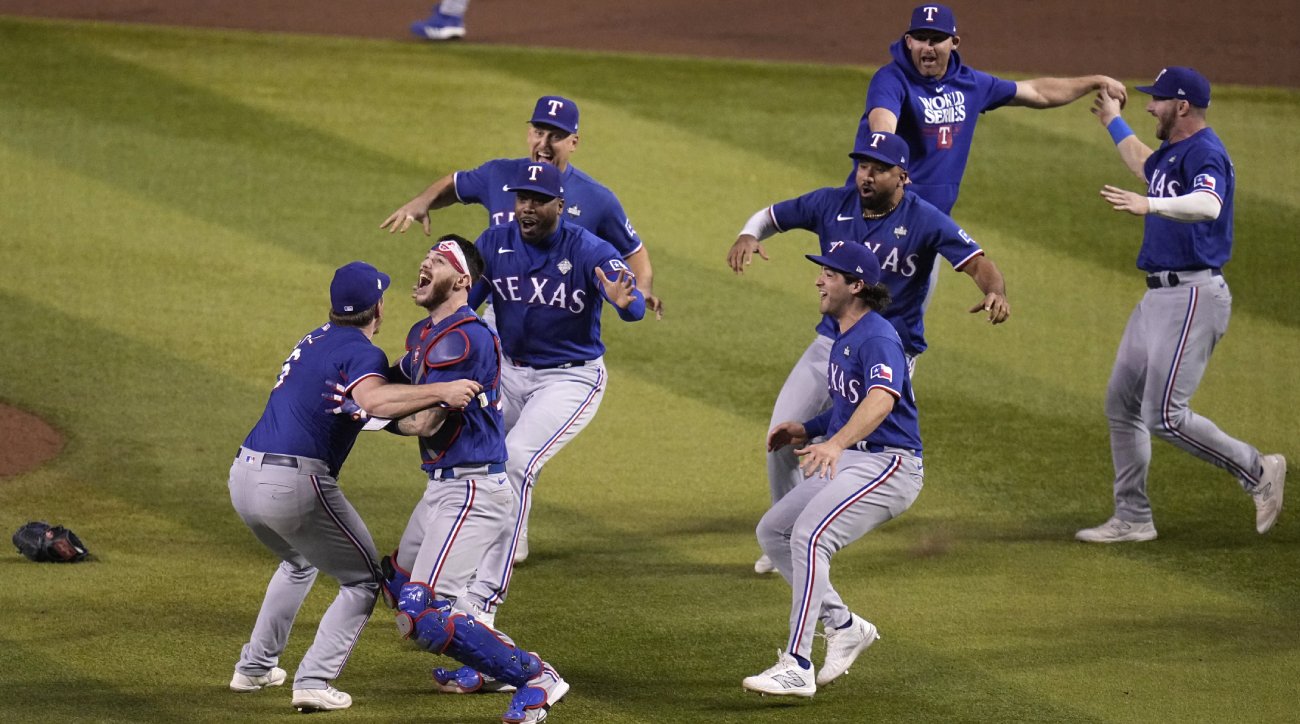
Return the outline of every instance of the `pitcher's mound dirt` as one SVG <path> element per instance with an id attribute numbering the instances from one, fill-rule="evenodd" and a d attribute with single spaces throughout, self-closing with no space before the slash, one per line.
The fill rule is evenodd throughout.
<path id="1" fill-rule="evenodd" d="M 54 457 L 63 448 L 65 440 L 59 433 L 35 415 L 0 403 L 0 478 L 11 476 L 34 467 Z"/>

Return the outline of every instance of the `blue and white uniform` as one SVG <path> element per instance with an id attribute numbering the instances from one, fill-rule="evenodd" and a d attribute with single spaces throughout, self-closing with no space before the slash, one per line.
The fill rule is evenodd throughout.
<path id="1" fill-rule="evenodd" d="M 505 359 L 501 382 L 505 419 L 508 476 L 519 501 L 513 519 L 490 548 L 468 593 L 490 613 L 505 599 L 518 549 L 525 544 L 532 490 L 542 466 L 592 420 L 604 395 L 606 379 L 600 328 L 605 292 L 594 271 L 598 267 L 612 280 L 620 271 L 630 273 L 614 246 L 563 218 L 555 232 L 533 244 L 522 239 L 517 222 L 488 228 L 475 243 L 486 262 L 482 281 L 471 291 L 469 303 L 473 308 L 491 296 Z M 645 315 L 645 298 L 638 290 L 628 310 L 614 309 L 624 321 L 637 321 Z"/>
<path id="2" fill-rule="evenodd" d="M 562 175 L 561 180 L 565 202 L 564 218 L 569 223 L 585 229 L 609 243 L 625 258 L 639 251 L 643 245 L 617 197 L 607 188 L 569 163 Z M 534 162 L 527 158 L 491 160 L 472 170 L 457 172 L 454 176 L 454 187 L 457 198 L 463 204 L 480 204 L 488 210 L 490 225 L 511 224 L 514 220 L 515 192 L 507 190 L 523 168 Z"/>
<path id="3" fill-rule="evenodd" d="M 771 206 L 769 212 L 778 230 L 803 229 L 817 233 L 821 252 L 827 254 L 834 243 L 862 243 L 872 250 L 881 264 L 881 282 L 888 287 L 894 301 L 883 314 L 900 335 L 908 360 L 899 373 L 910 376 L 915 357 L 925 350 L 924 316 L 932 288 L 932 273 L 941 255 L 959 271 L 984 250 L 946 214 L 908 190 L 894 211 L 879 219 L 864 219 L 857 186 L 824 188 Z M 785 382 L 775 404 L 769 429 L 785 421 L 811 418 L 831 405 L 823 380 L 836 330 L 833 320 L 825 316 L 816 327 L 818 335 L 800 358 Z M 775 504 L 802 480 L 792 447 L 767 453 L 770 493 Z"/>
<path id="4" fill-rule="evenodd" d="M 384 377 L 389 364 L 385 355 L 359 329 L 325 324 L 302 338 L 287 358 L 271 392 L 264 413 L 245 440 L 230 470 L 229 487 L 233 507 L 258 539 L 283 560 L 271 580 L 249 643 L 245 645 L 235 672 L 250 677 L 266 676 L 276 665 L 284 649 L 296 614 L 320 570 L 337 579 L 341 590 L 321 620 L 314 643 L 304 655 L 295 676 L 294 690 L 327 689 L 329 681 L 338 677 L 373 608 L 381 579 L 375 544 L 362 519 L 340 491 L 336 478 L 364 424 L 345 415 L 331 415 L 321 393 L 327 380 L 350 390 L 367 377 Z"/>
<path id="5" fill-rule="evenodd" d="M 480 383 L 483 392 L 464 409 L 451 410 L 434 436 L 420 438 L 421 466 L 429 480 L 424 495 L 413 511 L 392 563 L 407 581 L 426 584 L 438 600 L 454 600 L 472 578 L 490 544 L 512 517 L 516 496 L 505 475 L 504 420 L 499 401 L 502 359 L 498 337 L 467 305 L 435 324 L 429 318 L 416 323 L 407 334 L 406 353 L 392 370 L 400 380 L 419 385 L 466 379 Z"/>
<path id="6" fill-rule="evenodd" d="M 820 617 L 828 631 L 850 623 L 850 611 L 829 582 L 829 563 L 832 555 L 879 525 L 904 512 L 918 496 L 922 485 L 921 441 L 910 377 L 906 371 L 908 360 L 893 324 L 871 311 L 847 331 L 835 337 L 822 383 L 831 400 L 830 409 L 803 423 L 809 437 L 831 437 L 841 430 L 872 390 L 882 390 L 894 398 L 894 409 L 866 438 L 842 453 L 834 478 L 809 477 L 778 501 L 764 516 L 756 531 L 764 553 L 793 589 L 788 652 L 810 659 L 815 625 Z"/>
<path id="7" fill-rule="evenodd" d="M 1107 392 L 1106 405 L 1116 475 L 1114 485 L 1115 517 L 1127 523 L 1148 523 L 1153 517 L 1146 491 L 1151 433 L 1235 475 L 1247 492 L 1254 492 L 1263 472 L 1262 457 L 1257 449 L 1224 433 L 1212 421 L 1191 411 L 1188 403 L 1198 387 L 1213 350 L 1227 329 L 1233 300 L 1220 268 L 1231 259 L 1235 178 L 1230 156 L 1212 129 L 1206 128 L 1176 143 L 1165 143 L 1146 160 L 1144 167 L 1149 197 L 1175 197 L 1198 193 L 1211 194 L 1223 204 L 1217 218 L 1190 224 L 1147 214 L 1143 240 L 1136 265 L 1147 273 L 1148 291 L 1133 312 L 1123 334 Z"/>

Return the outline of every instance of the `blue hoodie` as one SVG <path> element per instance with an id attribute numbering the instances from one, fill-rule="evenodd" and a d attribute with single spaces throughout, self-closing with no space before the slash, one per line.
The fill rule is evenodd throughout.
<path id="1" fill-rule="evenodd" d="M 943 78 L 928 78 L 921 75 L 912 62 L 903 39 L 889 46 L 893 62 L 877 71 L 870 82 L 865 110 L 858 131 L 859 139 L 869 134 L 868 115 L 873 108 L 886 108 L 898 117 L 897 134 L 907 141 L 910 153 L 909 166 L 910 190 L 946 213 L 950 213 L 956 201 L 979 114 L 1005 105 L 1016 96 L 1016 84 L 973 69 L 963 64 L 957 51 L 952 53 Z"/>

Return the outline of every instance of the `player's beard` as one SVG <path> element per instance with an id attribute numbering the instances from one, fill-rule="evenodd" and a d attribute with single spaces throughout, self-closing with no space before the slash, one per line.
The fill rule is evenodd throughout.
<path id="1" fill-rule="evenodd" d="M 448 300 L 457 278 L 451 275 L 439 280 L 434 280 L 430 282 L 430 287 L 429 296 L 422 301 L 417 298 L 417 304 L 427 310 L 433 310 Z"/>

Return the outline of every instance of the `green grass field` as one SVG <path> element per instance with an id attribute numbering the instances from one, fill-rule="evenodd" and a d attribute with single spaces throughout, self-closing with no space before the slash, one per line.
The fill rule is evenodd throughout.
<path id="1" fill-rule="evenodd" d="M 742 693 L 740 679 L 769 667 L 785 640 L 790 591 L 778 578 L 753 575 L 754 527 L 769 501 L 761 443 L 780 382 L 813 335 L 815 269 L 801 258 L 816 242 L 800 231 L 769 242 L 773 260 L 736 279 L 724 265 L 725 250 L 754 209 L 843 179 L 870 69 L 713 61 L 0 20 L 0 337 L 0 400 L 40 413 L 70 438 L 62 457 L 0 484 L 0 529 L 43 517 L 75 528 L 98 558 L 75 568 L 31 565 L 13 552 L 0 557 L 0 721 L 260 722 L 293 717 L 287 687 L 240 697 L 225 688 L 275 563 L 231 510 L 224 480 L 234 451 L 258 416 L 285 353 L 324 317 L 333 268 L 363 258 L 395 276 L 389 321 L 377 341 L 392 355 L 421 311 L 401 300 L 427 245 L 422 235 L 387 236 L 376 227 L 394 209 L 442 174 L 523 151 L 524 120 L 538 94 L 559 92 L 581 103 L 584 135 L 574 162 L 617 192 L 652 251 L 667 318 L 628 325 L 606 315 L 611 386 L 595 423 L 548 465 L 537 494 L 528 559 L 497 622 L 559 667 L 574 687 L 553 722 L 1272 722 L 1300 720 L 1300 517 L 1290 509 L 1267 537 L 1255 534 L 1252 502 L 1227 474 L 1157 442 L 1150 488 L 1161 538 L 1152 543 L 1100 548 L 1073 542 L 1072 532 L 1109 516 L 1111 466 L 1101 399 L 1123 325 L 1145 288 L 1134 266 L 1142 221 L 1110 211 L 1096 193 L 1105 182 L 1138 189 L 1084 103 L 1051 112 L 1005 109 L 984 117 L 956 216 L 1007 274 L 1014 318 L 997 329 L 964 312 L 979 297 L 967 277 L 946 272 L 928 316 L 931 350 L 919 362 L 916 385 L 926 446 L 926 488 L 912 510 L 836 556 L 833 578 L 846 600 L 884 635 L 842 681 L 795 705 Z M 1218 87 L 1210 119 L 1233 155 L 1238 175 L 1236 257 L 1227 270 L 1238 307 L 1194 404 L 1229 432 L 1300 465 L 1296 227 L 1300 227 L 1300 92 Z M 507 698 L 432 695 L 427 670 L 440 662 L 400 641 L 381 608 L 337 684 L 357 702 L 331 722 L 493 722 Z M 382 549 L 392 549 L 423 486 L 412 442 L 378 434 L 361 438 L 340 480 Z M 324 577 L 304 608 L 283 663 L 292 672 L 334 590 Z M 476 236 L 486 219 L 479 206 L 438 212 L 436 229 Z M 1154 125 L 1134 101 L 1125 116 L 1150 144 Z"/>

